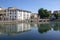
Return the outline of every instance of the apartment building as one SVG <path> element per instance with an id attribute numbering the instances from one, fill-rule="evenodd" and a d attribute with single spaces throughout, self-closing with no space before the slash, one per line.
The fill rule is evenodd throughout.
<path id="1" fill-rule="evenodd" d="M 8 20 L 19 20 L 17 21 L 24 20 L 29 20 L 31 15 L 31 12 L 29 11 L 18 9 L 13 7 L 9 7 L 5 9 L 3 9 L 5 13 L 5 19 Z M 1 10 L 0 9 L 0 11 L 1 11 Z M 3 11 L 2 10 L 2 12 L 3 12 Z"/>

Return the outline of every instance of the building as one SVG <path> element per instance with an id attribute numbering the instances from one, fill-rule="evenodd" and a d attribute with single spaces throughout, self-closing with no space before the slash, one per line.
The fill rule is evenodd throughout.
<path id="1" fill-rule="evenodd" d="M 2 12 L 4 11 L 5 12 L 5 20 L 19 20 L 17 21 L 25 20 L 29 20 L 31 15 L 31 12 L 29 11 L 18 9 L 13 7 L 9 7 L 5 9 L 4 8 Z M 1 7 L 0 10 L 1 11 Z M 2 13 L 1 13 L 1 14 L 2 14 Z M 4 13 L 3 13 L 3 14 L 4 14 Z"/>
<path id="2" fill-rule="evenodd" d="M 38 17 L 37 13 L 32 13 L 31 16 L 32 20 L 33 19 L 39 18 Z"/>
<path id="3" fill-rule="evenodd" d="M 5 20 L 5 18 L 6 14 L 5 9 L 0 7 L 0 20 Z"/>
<path id="4" fill-rule="evenodd" d="M 52 20 L 56 19 L 54 15 L 55 14 L 50 14 L 49 19 Z"/>
<path id="5" fill-rule="evenodd" d="M 60 10 L 56 10 L 52 13 L 54 14 L 58 14 L 58 19 L 60 19 Z"/>

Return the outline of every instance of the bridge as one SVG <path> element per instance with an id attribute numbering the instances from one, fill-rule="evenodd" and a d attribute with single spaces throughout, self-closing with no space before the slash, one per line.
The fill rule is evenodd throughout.
<path id="1" fill-rule="evenodd" d="M 49 22 L 51 20 L 49 19 L 31 19 L 28 21 L 35 22 Z"/>

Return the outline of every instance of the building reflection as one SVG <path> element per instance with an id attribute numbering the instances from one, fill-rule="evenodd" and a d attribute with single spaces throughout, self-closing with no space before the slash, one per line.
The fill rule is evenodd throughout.
<path id="1" fill-rule="evenodd" d="M 4 33 L 8 34 L 12 34 L 19 33 L 23 32 L 28 31 L 31 29 L 30 26 L 30 24 L 25 23 L 22 23 L 18 24 L 0 24 L 0 34 L 6 34 Z"/>

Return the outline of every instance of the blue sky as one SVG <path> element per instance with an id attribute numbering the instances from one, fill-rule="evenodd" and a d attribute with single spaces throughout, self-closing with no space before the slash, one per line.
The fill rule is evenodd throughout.
<path id="1" fill-rule="evenodd" d="M 21 9 L 28 10 L 32 12 L 38 12 L 39 7 L 40 8 L 44 8 L 50 10 L 59 10 L 60 8 L 60 0 L 0 0 L 0 7 L 6 8 L 9 7 L 15 7 Z"/>

